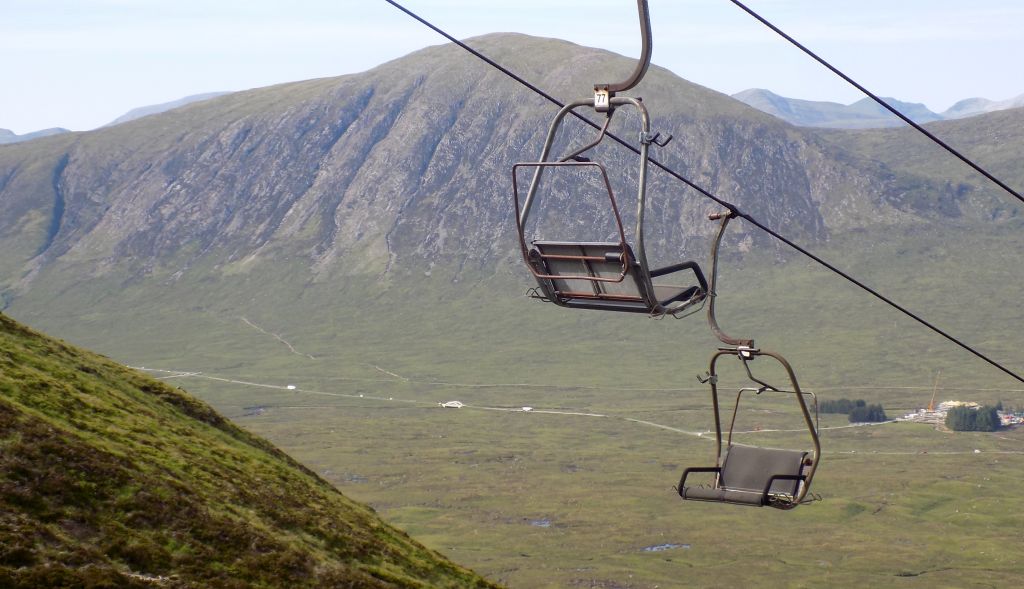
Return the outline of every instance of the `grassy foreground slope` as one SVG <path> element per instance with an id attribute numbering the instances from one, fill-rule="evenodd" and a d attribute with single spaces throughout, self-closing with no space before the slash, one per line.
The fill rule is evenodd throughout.
<path id="1" fill-rule="evenodd" d="M 493 585 L 427 549 L 381 521 L 371 509 L 350 500 L 271 445 L 231 425 L 209 407 L 174 388 L 124 368 L 104 358 L 47 338 L 0 314 L 0 587 L 487 587 Z"/>

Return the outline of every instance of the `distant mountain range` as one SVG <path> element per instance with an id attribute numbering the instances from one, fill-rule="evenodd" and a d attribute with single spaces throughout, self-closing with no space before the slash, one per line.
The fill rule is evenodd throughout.
<path id="1" fill-rule="evenodd" d="M 842 129 L 863 129 L 897 127 L 903 124 L 900 120 L 868 97 L 848 105 L 825 101 L 814 101 L 785 97 L 764 89 L 749 89 L 732 95 L 736 99 L 754 108 L 797 126 Z M 882 98 L 919 124 L 942 120 L 960 119 L 1007 109 L 1024 107 L 1024 93 L 1014 98 L 996 101 L 978 97 L 961 100 L 942 113 L 936 113 L 928 109 L 924 104 L 903 102 L 894 98 Z M 109 127 L 225 95 L 231 92 L 220 91 L 192 95 L 168 102 L 135 108 L 103 126 Z M 19 135 L 7 129 L 0 128 L 0 145 L 21 142 L 71 131 L 63 128 L 52 128 Z"/>
<path id="2" fill-rule="evenodd" d="M 848 105 L 824 101 L 813 101 L 784 97 L 764 89 L 748 89 L 731 96 L 748 105 L 798 126 L 845 129 L 859 129 L 896 127 L 904 124 L 897 117 L 868 97 Z M 941 113 L 935 113 L 922 104 L 902 102 L 894 98 L 882 98 L 887 102 L 914 121 L 921 124 L 941 120 L 959 119 L 1012 108 L 1024 107 L 1024 94 L 1013 98 L 996 102 L 983 98 L 971 98 L 959 101 L 949 109 Z"/>
<path id="3" fill-rule="evenodd" d="M 5 144 L 17 143 L 48 136 L 71 132 L 67 129 L 61 128 L 51 128 L 19 135 L 10 130 L 0 128 L 0 145 Z"/>
<path id="4" fill-rule="evenodd" d="M 176 108 L 228 94 L 230 92 L 210 92 L 185 97 L 177 100 L 159 104 L 140 107 L 133 109 L 104 126 L 111 126 L 131 121 L 142 117 L 161 113 Z"/>
<path id="5" fill-rule="evenodd" d="M 124 123 L 143 117 L 161 113 L 170 110 L 224 95 L 230 92 L 212 92 L 193 95 L 169 102 L 135 108 L 131 110 L 104 126 L 107 127 Z M 0 145 L 5 144 L 18 143 L 44 137 L 72 132 L 68 129 L 56 127 L 19 135 L 10 130 L 0 128 Z"/>
<path id="6" fill-rule="evenodd" d="M 970 98 L 959 101 L 941 115 L 947 119 L 958 119 L 1001 110 L 1024 107 L 1024 94 L 1009 99 L 1000 101 L 994 101 L 983 98 Z"/>

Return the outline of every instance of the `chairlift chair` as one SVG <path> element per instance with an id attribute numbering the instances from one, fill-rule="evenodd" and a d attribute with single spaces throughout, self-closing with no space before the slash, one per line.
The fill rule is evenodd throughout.
<path id="1" fill-rule="evenodd" d="M 607 178 L 607 172 L 599 162 L 562 162 L 521 163 L 514 166 L 514 187 L 522 255 L 538 284 L 538 298 L 566 307 L 678 316 L 703 301 L 708 285 L 697 262 L 686 261 L 660 268 L 649 269 L 641 238 L 636 250 L 627 242 L 618 206 Z M 607 197 L 615 228 L 616 241 L 578 241 L 526 240 L 524 227 L 530 209 L 520 205 L 518 171 L 525 168 L 535 170 L 530 193 L 535 193 L 540 174 L 546 169 L 572 169 L 593 171 Z M 697 284 L 656 284 L 653 279 L 685 271 L 692 271 Z M 638 221 L 638 236 L 642 228 L 642 215 Z"/>
<path id="2" fill-rule="evenodd" d="M 710 384 L 716 437 L 716 458 L 714 466 L 688 468 L 683 471 L 677 489 L 679 496 L 687 500 L 707 501 L 754 506 L 769 506 L 781 509 L 791 509 L 809 501 L 808 493 L 821 456 L 818 428 L 817 400 L 813 392 L 803 391 L 789 362 L 780 354 L 759 349 L 752 340 L 731 337 L 722 331 L 715 316 L 715 304 L 720 244 L 733 213 L 711 215 L 711 220 L 720 220 L 720 226 L 711 251 L 711 277 L 707 318 L 714 334 L 729 347 L 719 348 L 712 356 L 708 373 L 701 381 Z M 733 436 L 742 397 L 750 393 L 789 394 L 795 399 L 810 439 L 810 450 L 791 450 L 751 446 L 734 443 Z M 741 361 L 749 380 L 758 386 L 740 388 L 736 397 L 723 449 L 723 427 L 721 421 L 717 366 L 720 358 L 733 356 Z M 789 386 L 784 388 L 774 386 L 753 375 L 751 363 L 759 358 L 772 358 L 779 363 L 787 375 Z M 688 484 L 690 475 L 696 473 L 714 474 L 711 485 Z M 811 399 L 814 415 L 812 420 L 807 398 Z"/>
<path id="3" fill-rule="evenodd" d="M 808 492 L 819 461 L 820 453 L 817 418 L 817 403 L 813 393 L 801 390 L 791 366 L 781 355 L 753 348 L 720 348 L 712 357 L 709 373 L 705 381 L 710 382 L 716 434 L 716 466 L 687 468 L 683 471 L 677 490 L 681 498 L 689 500 L 709 501 L 754 506 L 769 506 L 781 509 L 791 509 L 807 501 Z M 734 443 L 733 436 L 742 397 L 751 393 L 758 395 L 765 393 L 793 395 L 797 402 L 811 441 L 809 450 L 793 450 L 751 446 Z M 723 430 L 720 413 L 717 366 L 718 359 L 727 356 L 738 357 L 743 364 L 749 378 L 761 386 L 740 388 L 737 393 L 723 449 Z M 783 389 L 772 386 L 753 376 L 749 363 L 760 357 L 769 357 L 779 361 L 790 379 L 790 387 Z M 714 474 L 711 485 L 697 485 L 688 480 L 693 473 Z M 814 412 L 812 420 L 806 397 L 811 397 Z"/>
<path id="4" fill-rule="evenodd" d="M 558 112 L 550 126 L 539 161 L 513 165 L 513 186 L 518 234 L 523 258 L 538 284 L 535 297 L 564 307 L 644 313 L 654 316 L 672 315 L 679 317 L 704 300 L 708 286 L 699 265 L 692 261 L 685 261 L 654 269 L 649 267 L 644 240 L 644 217 L 646 206 L 649 151 L 651 145 L 664 146 L 672 139 L 651 131 L 649 114 L 641 99 L 615 95 L 636 86 L 649 67 L 651 50 L 650 23 L 646 0 L 638 0 L 643 48 L 641 57 L 631 77 L 618 84 L 595 84 L 594 97 L 569 103 Z M 615 225 L 616 241 L 528 240 L 526 231 L 542 180 L 547 176 L 571 171 L 593 174 L 606 195 Z M 637 199 L 637 213 L 634 244 L 628 243 L 617 202 L 603 164 L 588 159 L 583 155 L 600 144 L 605 137 L 614 113 L 622 107 L 634 108 L 640 115 L 639 145 L 640 157 Z M 606 115 L 596 140 L 552 160 L 552 147 L 566 115 L 586 106 Z M 655 283 L 654 279 L 674 275 L 678 278 L 683 271 L 691 271 L 694 279 L 680 280 L 673 284 Z M 533 173 L 523 197 L 519 177 L 522 170 Z"/>

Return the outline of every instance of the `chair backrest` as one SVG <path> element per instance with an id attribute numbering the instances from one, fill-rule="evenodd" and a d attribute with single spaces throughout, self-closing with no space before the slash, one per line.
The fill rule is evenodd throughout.
<path id="1" fill-rule="evenodd" d="M 802 474 L 808 452 L 787 450 L 761 448 L 735 445 L 730 447 L 722 464 L 719 486 L 727 489 L 762 493 L 772 476 L 779 475 L 798 476 Z M 799 480 L 780 480 L 773 483 L 770 490 L 771 495 L 778 493 L 795 496 L 798 490 Z"/>

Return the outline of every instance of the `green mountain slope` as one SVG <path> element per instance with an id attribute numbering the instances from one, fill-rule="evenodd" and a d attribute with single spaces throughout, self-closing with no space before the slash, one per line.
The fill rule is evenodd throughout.
<path id="1" fill-rule="evenodd" d="M 42 336 L 0 314 L 0 587 L 487 587 L 491 584 L 418 544 L 403 533 L 383 523 L 371 509 L 351 501 L 270 444 L 231 425 L 208 406 L 171 387 L 97 356 Z"/>
<path id="2" fill-rule="evenodd" d="M 989 220 L 1019 216 L 1024 209 L 1019 202 L 990 183 L 983 182 L 981 176 L 911 128 L 882 130 L 846 132 L 822 132 L 822 137 L 848 153 L 855 153 L 872 161 L 883 162 L 891 169 L 911 177 L 928 177 L 941 179 L 957 187 L 958 199 L 974 185 L 990 196 L 991 200 L 968 199 L 968 207 L 985 202 Z M 994 174 L 1019 192 L 1024 186 L 1024 168 L 1021 164 L 1022 146 L 1024 142 L 1024 108 L 1013 108 L 960 120 L 931 123 L 927 128 L 935 135 Z"/>

